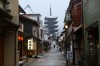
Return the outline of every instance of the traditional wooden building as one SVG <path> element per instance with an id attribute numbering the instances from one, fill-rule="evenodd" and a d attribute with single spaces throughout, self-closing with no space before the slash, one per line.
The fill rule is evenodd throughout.
<path id="1" fill-rule="evenodd" d="M 34 41 L 37 40 L 37 36 L 36 38 L 33 34 L 34 31 L 33 30 L 34 26 L 39 26 L 37 22 L 36 21 L 29 18 L 23 15 L 20 15 L 20 21 L 24 26 L 23 32 L 24 36 L 23 34 L 24 39 L 24 43 L 22 43 L 21 47 L 23 48 L 19 48 L 22 50 L 21 53 L 22 51 L 21 55 L 23 56 L 27 55 L 25 56 L 30 56 L 33 57 L 31 56 L 35 54 L 37 50 L 36 47 L 37 43 Z"/>
<path id="2" fill-rule="evenodd" d="M 0 3 L 0 66 L 18 66 L 18 62 L 17 55 L 18 55 L 16 51 L 17 51 L 17 34 L 18 36 L 17 32 L 19 25 L 18 19 L 19 21 L 18 16 L 18 0 L 13 0 L 15 1 L 9 0 L 11 1 L 5 0 L 1 0 Z M 10 62 L 9 60 L 10 58 Z"/>
<path id="3" fill-rule="evenodd" d="M 31 19 L 36 21 L 38 25 L 39 26 L 35 25 L 33 27 L 33 36 L 35 36 L 37 40 L 35 40 L 36 44 L 37 44 L 36 49 L 37 49 L 35 53 L 38 55 L 42 53 L 43 47 L 42 43 L 43 45 L 42 39 L 43 41 L 43 25 L 41 24 L 43 24 L 40 18 L 41 18 L 41 15 L 39 14 L 26 14 L 25 16 Z"/>
<path id="4" fill-rule="evenodd" d="M 69 4 L 69 6 L 66 12 L 64 22 L 65 20 L 65 25 L 68 25 L 67 32 L 67 36 L 65 37 L 69 38 L 65 40 L 69 43 L 70 43 L 70 50 L 72 53 L 72 57 L 73 65 L 78 65 L 79 62 L 84 60 L 82 60 L 83 56 L 82 58 L 83 54 L 83 46 L 84 48 L 82 41 L 83 43 L 82 39 L 83 41 L 82 37 L 83 39 L 82 34 L 82 4 L 81 0 L 71 0 Z"/>

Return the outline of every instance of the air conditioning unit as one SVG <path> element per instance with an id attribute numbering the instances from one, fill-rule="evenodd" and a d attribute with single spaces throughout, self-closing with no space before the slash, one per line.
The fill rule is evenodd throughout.
<path id="1" fill-rule="evenodd" d="M 8 0 L 5 5 L 5 10 L 7 11 L 11 11 L 11 4 Z"/>

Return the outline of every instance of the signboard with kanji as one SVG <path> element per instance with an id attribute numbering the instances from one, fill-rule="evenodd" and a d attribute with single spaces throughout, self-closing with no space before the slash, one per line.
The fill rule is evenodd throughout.
<path id="1" fill-rule="evenodd" d="M 73 58 L 73 52 L 71 51 L 67 51 L 67 60 L 72 60 Z"/>

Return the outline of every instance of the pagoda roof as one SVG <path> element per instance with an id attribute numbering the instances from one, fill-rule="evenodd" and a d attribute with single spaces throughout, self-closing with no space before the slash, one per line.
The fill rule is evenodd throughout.
<path id="1" fill-rule="evenodd" d="M 57 20 L 58 17 L 57 17 L 47 16 L 49 17 L 45 17 L 45 20 L 49 21 L 53 21 Z"/>
<path id="2" fill-rule="evenodd" d="M 52 28 L 57 28 L 59 26 L 57 25 L 46 25 L 45 27 L 49 28 L 47 29 L 51 28 L 54 29 Z"/>
<path id="3" fill-rule="evenodd" d="M 50 15 L 51 16 L 46 16 L 46 18 L 58 18 L 58 17 Z"/>
<path id="4" fill-rule="evenodd" d="M 48 32 L 51 34 L 55 34 L 55 32 Z"/>
<path id="5" fill-rule="evenodd" d="M 57 32 L 59 30 L 57 29 L 52 29 L 51 31 L 51 29 L 48 31 L 53 32 Z"/>
<path id="6" fill-rule="evenodd" d="M 56 24 L 59 22 L 57 21 L 45 21 L 44 25 L 45 24 L 49 24 L 47 25 Z"/>
<path id="7" fill-rule="evenodd" d="M 58 31 L 56 31 L 49 31 L 49 33 L 54 33 Z"/>

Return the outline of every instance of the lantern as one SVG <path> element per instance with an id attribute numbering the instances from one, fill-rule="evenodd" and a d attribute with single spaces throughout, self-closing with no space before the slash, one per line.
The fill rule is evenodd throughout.
<path id="1" fill-rule="evenodd" d="M 23 37 L 19 36 L 18 35 L 18 40 L 21 41 L 23 41 Z"/>
<path id="2" fill-rule="evenodd" d="M 20 40 L 23 41 L 23 37 L 21 37 Z"/>
<path id="3" fill-rule="evenodd" d="M 18 36 L 18 40 L 22 39 L 21 38 L 21 36 Z"/>

